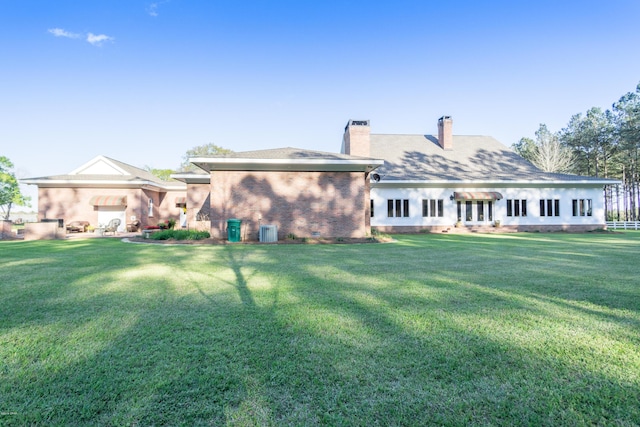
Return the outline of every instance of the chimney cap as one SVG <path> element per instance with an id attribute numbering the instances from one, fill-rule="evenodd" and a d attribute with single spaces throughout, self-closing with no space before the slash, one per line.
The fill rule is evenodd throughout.
<path id="1" fill-rule="evenodd" d="M 450 116 L 445 115 L 441 117 L 440 116 L 439 121 L 449 120 L 452 120 L 452 117 Z"/>
<path id="2" fill-rule="evenodd" d="M 369 120 L 352 120 L 350 119 L 346 127 L 345 126 L 345 131 L 351 126 L 368 126 L 370 125 Z"/>

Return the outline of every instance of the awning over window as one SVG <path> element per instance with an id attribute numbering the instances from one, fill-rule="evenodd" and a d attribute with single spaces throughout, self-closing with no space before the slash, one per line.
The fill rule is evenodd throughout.
<path id="1" fill-rule="evenodd" d="M 89 204 L 95 206 L 127 206 L 127 196 L 119 196 L 103 195 L 98 196 L 93 196 L 90 200 Z"/>
<path id="2" fill-rule="evenodd" d="M 176 206 L 186 206 L 186 197 L 176 197 L 175 202 Z"/>
<path id="3" fill-rule="evenodd" d="M 458 200 L 501 200 L 503 197 L 501 193 L 497 192 L 453 192 L 453 199 Z"/>

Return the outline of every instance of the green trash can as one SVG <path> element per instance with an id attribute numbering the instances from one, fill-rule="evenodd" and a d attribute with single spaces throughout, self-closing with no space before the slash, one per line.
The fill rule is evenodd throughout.
<path id="1" fill-rule="evenodd" d="M 228 219 L 227 222 L 228 242 L 239 242 L 241 239 L 241 235 L 240 230 L 242 221 L 239 219 Z"/>

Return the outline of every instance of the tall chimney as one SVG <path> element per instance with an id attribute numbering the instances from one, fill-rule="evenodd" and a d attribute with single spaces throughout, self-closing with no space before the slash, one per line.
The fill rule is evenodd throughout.
<path id="1" fill-rule="evenodd" d="M 438 142 L 442 149 L 447 150 L 453 150 L 452 120 L 451 116 L 442 116 L 438 121 Z"/>
<path id="2" fill-rule="evenodd" d="M 343 138 L 341 153 L 350 155 L 368 157 L 370 156 L 370 131 L 369 120 L 350 120 L 345 128 L 345 132 Z"/>

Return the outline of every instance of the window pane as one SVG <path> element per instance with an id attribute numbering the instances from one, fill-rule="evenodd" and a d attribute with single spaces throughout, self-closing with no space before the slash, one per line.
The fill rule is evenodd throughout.
<path id="1" fill-rule="evenodd" d="M 409 201 L 408 199 L 404 199 L 403 202 L 403 215 L 404 217 L 408 217 L 410 216 L 409 211 Z"/>
<path id="2" fill-rule="evenodd" d="M 398 199 L 396 199 L 395 202 L 395 215 L 396 217 L 400 217 L 402 214 L 402 200 Z"/>
<path id="3" fill-rule="evenodd" d="M 520 216 L 520 200 L 514 200 L 513 203 L 514 203 L 514 207 L 513 212 L 514 216 Z"/>
<path id="4" fill-rule="evenodd" d="M 428 202 L 430 202 L 426 199 L 423 199 L 422 202 L 422 215 L 423 217 L 427 217 L 428 215 Z"/>
<path id="5" fill-rule="evenodd" d="M 438 204 L 437 202 L 438 210 L 438 217 L 443 217 L 443 199 L 438 199 Z"/>
<path id="6" fill-rule="evenodd" d="M 521 215 L 524 217 L 528 216 L 527 215 L 527 202 L 526 200 L 522 200 L 521 203 Z"/>
<path id="7" fill-rule="evenodd" d="M 510 217 L 512 216 L 512 200 L 508 199 L 507 202 L 507 216 Z"/>
<path id="8" fill-rule="evenodd" d="M 553 216 L 553 207 L 552 200 L 548 199 L 547 202 L 547 216 Z"/>
<path id="9" fill-rule="evenodd" d="M 388 217 L 393 217 L 394 215 L 394 201 L 390 199 L 388 201 Z"/>
<path id="10" fill-rule="evenodd" d="M 461 201 L 457 201 L 457 220 L 460 221 L 461 221 L 462 218 L 462 214 Z"/>
<path id="11" fill-rule="evenodd" d="M 467 201 L 465 202 L 466 210 L 466 221 L 472 221 L 472 203 L 471 201 Z"/>
<path id="12" fill-rule="evenodd" d="M 560 216 L 560 208 L 559 199 L 555 199 L 554 202 L 555 216 Z"/>
<path id="13" fill-rule="evenodd" d="M 484 202 L 482 201 L 478 201 L 477 204 L 477 215 L 478 221 L 484 221 Z"/>
<path id="14" fill-rule="evenodd" d="M 540 202 L 540 216 L 545 216 L 545 200 L 541 199 Z"/>
<path id="15" fill-rule="evenodd" d="M 437 200 L 434 199 L 430 200 L 430 215 L 431 217 L 435 217 L 436 215 L 436 201 Z"/>
<path id="16" fill-rule="evenodd" d="M 584 199 L 580 199 L 579 202 L 580 216 L 585 216 L 585 201 Z"/>
<path id="17" fill-rule="evenodd" d="M 373 217 L 374 215 L 374 203 L 373 199 L 370 199 L 370 216 Z"/>
<path id="18" fill-rule="evenodd" d="M 592 216 L 592 199 L 587 199 L 587 216 Z"/>
<path id="19" fill-rule="evenodd" d="M 488 201 L 488 219 L 489 221 L 493 221 L 493 205 L 492 201 Z"/>
<path id="20" fill-rule="evenodd" d="M 578 201 L 577 199 L 573 199 L 572 202 L 572 215 L 574 216 L 578 216 Z"/>

